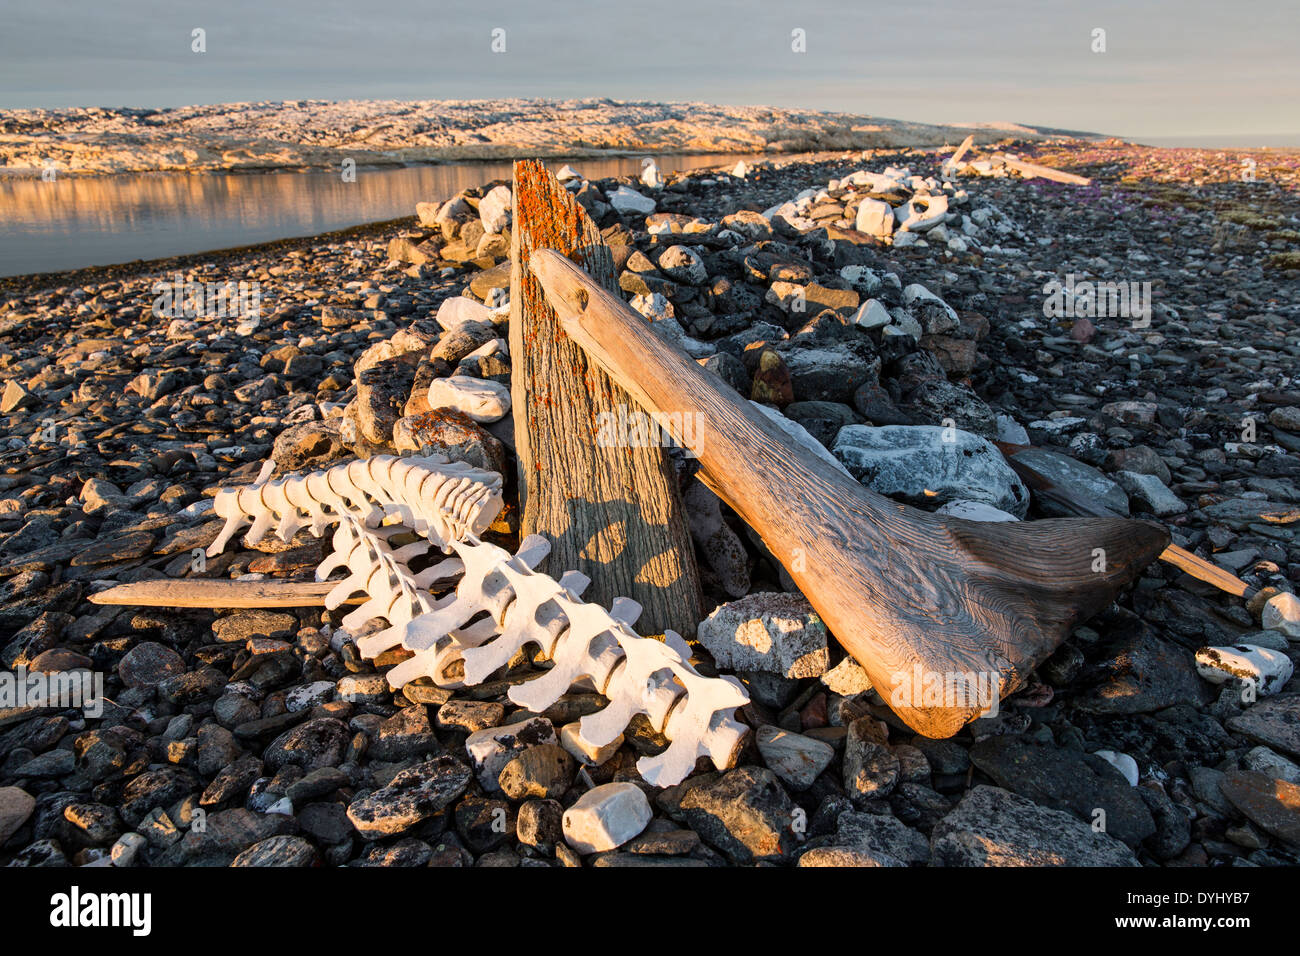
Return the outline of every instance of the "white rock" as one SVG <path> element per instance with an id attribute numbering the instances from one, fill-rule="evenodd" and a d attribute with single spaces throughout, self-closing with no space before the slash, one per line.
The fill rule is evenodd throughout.
<path id="1" fill-rule="evenodd" d="M 640 834 L 652 818 L 650 805 L 643 791 L 635 784 L 623 782 L 606 784 L 596 787 L 584 794 L 563 814 L 562 825 L 566 842 L 578 853 L 587 854 L 615 849 Z"/>
<path id="2" fill-rule="evenodd" d="M 296 712 L 309 709 L 329 701 L 333 698 L 336 690 L 336 685 L 334 681 L 323 680 L 304 685 L 298 686 L 289 691 L 285 698 L 285 707 L 288 712 Z"/>
<path id="3" fill-rule="evenodd" d="M 635 295 L 629 303 L 630 307 L 644 316 L 652 322 L 656 322 L 666 318 L 675 318 L 675 311 L 671 302 L 660 293 L 653 293 L 646 295 Z"/>
<path id="4" fill-rule="evenodd" d="M 973 521 L 993 522 L 1019 521 L 1017 517 L 986 503 L 963 499 L 954 499 L 936 510 L 936 513 Z"/>
<path id="5" fill-rule="evenodd" d="M 504 418 L 511 408 L 510 390 L 500 383 L 459 375 L 433 380 L 428 386 L 428 403 L 431 408 L 449 407 L 458 409 L 475 421 L 481 423 L 491 423 Z"/>
<path id="6" fill-rule="evenodd" d="M 1288 759 L 1261 745 L 1247 752 L 1242 759 L 1244 768 L 1265 773 L 1278 779 L 1300 784 L 1300 766 Z"/>
<path id="7" fill-rule="evenodd" d="M 664 181 L 659 169 L 653 159 L 648 159 L 643 162 L 643 167 L 641 177 L 641 182 L 647 187 L 653 189 L 658 189 L 663 187 Z"/>
<path id="8" fill-rule="evenodd" d="M 1266 629 L 1280 631 L 1291 641 L 1300 641 L 1300 600 L 1293 593 L 1282 592 L 1268 599 L 1262 611 L 1262 627 Z"/>
<path id="9" fill-rule="evenodd" d="M 756 744 L 766 766 L 793 790 L 806 790 L 829 764 L 834 756 L 834 748 L 824 742 L 770 725 L 763 725 L 755 735 Z"/>
<path id="10" fill-rule="evenodd" d="M 1222 684 L 1232 680 L 1251 681 L 1261 696 L 1277 693 L 1291 678 L 1294 668 L 1289 658 L 1283 653 L 1254 645 L 1241 644 L 1228 647 L 1202 647 L 1196 653 L 1196 669 L 1202 677 L 1215 684 Z"/>
<path id="11" fill-rule="evenodd" d="M 855 228 L 859 231 L 875 236 L 884 237 L 891 236 L 894 230 L 895 219 L 892 207 L 886 202 L 865 197 L 860 203 L 855 221 Z"/>
<path id="12" fill-rule="evenodd" d="M 918 244 L 920 241 L 918 234 L 911 232 L 897 232 L 893 238 L 893 245 L 897 248 L 906 248 Z"/>
<path id="13" fill-rule="evenodd" d="M 625 739 L 623 734 L 619 734 L 614 740 L 603 746 L 593 745 L 582 737 L 580 729 L 581 721 L 575 721 L 563 726 L 560 733 L 560 745 L 581 763 L 588 766 L 598 766 L 605 763 L 615 755 Z"/>
<path id="14" fill-rule="evenodd" d="M 289 797 L 285 796 L 276 801 L 266 808 L 265 813 L 270 814 L 279 814 L 292 816 L 294 812 L 292 802 Z"/>
<path id="15" fill-rule="evenodd" d="M 1140 778 L 1139 768 L 1134 758 L 1126 754 L 1109 750 L 1099 750 L 1093 754 L 1105 760 L 1117 769 L 1124 776 L 1131 786 L 1137 786 Z"/>
<path id="16" fill-rule="evenodd" d="M 1010 415 L 1001 414 L 996 417 L 997 441 L 1026 445 L 1030 444 L 1028 431 Z"/>
<path id="17" fill-rule="evenodd" d="M 470 322 L 490 324 L 492 317 L 491 310 L 476 300 L 461 296 L 456 296 L 444 300 L 440 305 L 435 317 L 438 323 L 444 330 L 452 331 Z"/>
<path id="18" fill-rule="evenodd" d="M 960 323 L 959 317 L 954 309 L 940 297 L 920 283 L 911 283 L 904 287 L 902 297 L 904 306 L 920 308 L 927 303 L 941 307 L 948 319 L 945 331 L 957 327 Z M 939 331 L 937 328 L 931 331 Z"/>
<path id="19" fill-rule="evenodd" d="M 926 196 L 915 196 L 906 204 L 904 217 L 899 227 L 901 232 L 921 232 L 931 229 L 944 221 L 948 212 L 948 198 L 942 195 L 928 195 Z"/>
<path id="20" fill-rule="evenodd" d="M 575 179 L 582 179 L 581 174 L 569 164 L 564 164 L 556 174 L 557 181 L 564 182 Z"/>
<path id="21" fill-rule="evenodd" d="M 708 280 L 708 272 L 701 257 L 693 250 L 683 245 L 672 245 L 661 254 L 657 265 L 671 280 L 698 287 Z"/>
<path id="22" fill-rule="evenodd" d="M 491 190 L 480 200 L 479 209 L 479 215 L 485 229 L 488 233 L 499 233 L 509 225 L 511 217 L 512 197 L 510 187 L 503 185 L 498 185 Z"/>
<path id="23" fill-rule="evenodd" d="M 750 167 L 743 161 L 739 161 L 730 174 L 737 178 L 745 178 L 750 171 Z"/>
<path id="24" fill-rule="evenodd" d="M 620 186 L 614 193 L 609 196 L 609 202 L 618 213 L 623 214 L 635 213 L 648 214 L 653 213 L 656 208 L 656 201 L 647 197 L 625 186 Z"/>
<path id="25" fill-rule="evenodd" d="M 417 202 L 416 209 L 417 216 L 421 225 L 427 227 L 437 227 L 439 224 L 437 218 L 438 213 L 442 207 L 442 203 Z"/>
<path id="26" fill-rule="evenodd" d="M 891 323 L 892 318 L 887 308 L 878 299 L 868 298 L 860 307 L 853 319 L 854 323 L 864 329 L 882 328 Z"/>

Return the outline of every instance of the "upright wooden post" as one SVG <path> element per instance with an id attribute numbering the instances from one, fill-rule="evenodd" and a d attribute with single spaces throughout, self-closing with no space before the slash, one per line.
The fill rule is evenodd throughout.
<path id="1" fill-rule="evenodd" d="M 578 570 L 593 580 L 583 599 L 607 606 L 616 595 L 628 596 L 645 608 L 636 628 L 644 633 L 658 633 L 669 628 L 691 638 L 702 615 L 698 575 L 672 464 L 664 447 L 624 442 L 615 426 L 641 410 L 563 331 L 528 264 L 533 249 L 553 249 L 581 264 L 596 281 L 618 295 L 613 259 L 593 221 L 539 160 L 517 161 L 514 170 L 510 342 L 515 440 L 520 472 L 522 534 L 539 533 L 552 541 L 549 566 L 553 571 Z M 597 442 L 604 424 L 604 442 Z"/>

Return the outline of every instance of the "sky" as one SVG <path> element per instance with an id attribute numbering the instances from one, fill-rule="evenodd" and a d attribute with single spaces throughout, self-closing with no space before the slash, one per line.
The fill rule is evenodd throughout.
<path id="1" fill-rule="evenodd" d="M 839 0 L 652 0 L 648 2 L 363 0 L 99 0 L 0 0 L 0 108 L 83 106 L 166 106 L 295 99 L 430 99 L 607 97 L 620 100 L 687 101 L 828 109 L 921 122 L 1009 122 L 1106 133 L 1162 145 L 1300 146 L 1300 0 L 1241 0 L 1232 4 L 1202 0 L 985 0 L 978 2 Z M 206 53 L 192 52 L 192 30 L 205 30 Z M 493 52 L 493 30 L 504 30 L 505 52 Z M 806 53 L 791 50 L 796 29 L 804 32 Z M 1104 31 L 1105 52 L 1094 52 L 1096 30 Z"/>

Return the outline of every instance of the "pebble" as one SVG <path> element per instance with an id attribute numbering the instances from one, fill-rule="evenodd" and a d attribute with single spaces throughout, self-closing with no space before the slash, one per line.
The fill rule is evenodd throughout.
<path id="1" fill-rule="evenodd" d="M 609 783 L 590 789 L 562 814 L 562 828 L 565 841 L 576 852 L 583 855 L 615 849 L 642 833 L 652 816 L 652 811 L 643 791 L 633 783 Z"/>

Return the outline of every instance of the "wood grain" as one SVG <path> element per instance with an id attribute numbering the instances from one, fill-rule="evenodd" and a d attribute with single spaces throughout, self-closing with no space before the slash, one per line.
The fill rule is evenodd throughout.
<path id="1" fill-rule="evenodd" d="M 87 598 L 93 604 L 225 609 L 232 608 L 312 607 L 324 605 L 325 597 L 338 582 L 241 581 L 209 579 L 160 579 L 123 584 L 91 595 Z"/>
<path id="2" fill-rule="evenodd" d="M 999 697 L 1015 691 L 1081 620 L 1102 609 L 1166 547 L 1169 533 L 1156 524 L 1116 518 L 1047 520 L 1024 523 L 979 523 L 923 512 L 879 496 L 830 465 L 794 447 L 776 425 L 649 327 L 621 301 L 562 256 L 538 250 L 530 263 L 569 335 L 647 410 L 696 415 L 696 445 L 705 482 L 757 531 L 843 645 L 866 670 L 878 692 L 910 727 L 929 737 L 947 737 L 988 709 L 989 701 L 925 700 L 922 685 L 969 675 L 991 680 Z"/>
<path id="3" fill-rule="evenodd" d="M 620 594 L 638 601 L 644 609 L 637 626 L 645 634 L 671 629 L 692 638 L 701 615 L 698 573 L 672 464 L 664 447 L 601 447 L 598 440 L 602 417 L 639 412 L 629 396 L 565 334 L 528 265 L 536 250 L 555 250 L 582 263 L 597 284 L 617 299 L 617 280 L 611 255 L 585 211 L 537 160 L 515 163 L 512 250 L 510 344 L 515 437 L 520 473 L 523 535 L 542 534 L 553 544 L 547 568 L 584 572 L 593 582 L 584 598 L 606 606 Z"/>

